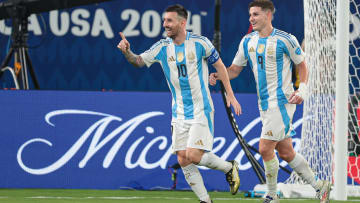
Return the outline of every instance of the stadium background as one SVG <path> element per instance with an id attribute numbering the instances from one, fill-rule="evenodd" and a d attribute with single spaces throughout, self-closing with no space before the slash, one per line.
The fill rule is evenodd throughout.
<path id="1" fill-rule="evenodd" d="M 0 168 L 1 188 L 76 188 L 111 189 L 128 188 L 143 189 L 168 188 L 172 185 L 167 167 L 177 160 L 167 152 L 170 146 L 169 112 L 171 99 L 160 65 L 154 65 L 149 69 L 135 69 L 128 64 L 116 47 L 120 39 L 117 33 L 121 31 L 125 32 L 134 52 L 141 53 L 162 37 L 161 14 L 168 4 L 181 3 L 191 12 L 189 29 L 212 39 L 214 27 L 214 1 L 167 1 L 166 6 L 161 0 L 130 1 L 124 0 L 79 7 L 31 16 L 29 27 L 30 32 L 29 43 L 31 47 L 30 54 L 42 91 L 1 91 L 0 98 L 1 113 L 0 144 L 2 151 L 0 162 L 6 166 Z M 235 54 L 240 40 L 247 32 L 249 27 L 247 5 L 249 1 L 223 0 L 221 18 L 222 44 L 221 57 L 226 65 L 230 65 Z M 250 190 L 258 181 L 230 129 L 219 93 L 213 93 L 216 111 L 215 132 L 217 153 L 225 158 L 239 160 L 243 165 L 240 173 L 242 180 L 241 190 Z M 247 69 L 231 83 L 244 109 L 244 115 L 238 118 L 239 127 L 250 144 L 256 146 L 261 127 L 259 123 L 254 81 L 251 71 Z M 297 37 L 300 42 L 303 38 L 303 5 L 301 0 L 277 0 L 274 24 L 276 28 L 288 31 Z M 221 173 L 214 171 L 202 170 L 208 190 L 227 190 L 227 186 Z M 0 59 L 5 58 L 9 45 L 10 21 L 0 21 Z M 0 82 L 2 88 L 12 87 L 6 75 Z M 178 189 L 189 188 L 179 173 Z M 294 119 L 297 124 L 301 124 L 301 105 Z M 297 138 L 293 141 L 299 145 L 300 128 L 297 128 Z M 281 171 L 280 180 L 285 180 L 287 175 Z M 104 141 L 112 135 L 116 136 L 115 139 Z M 215 92 L 219 91 L 219 86 L 212 88 Z M 114 92 L 99 92 L 105 90 Z"/>
<path id="2" fill-rule="evenodd" d="M 39 46 L 29 51 L 41 89 L 52 90 L 97 90 L 108 89 L 126 91 L 168 91 L 168 87 L 159 64 L 155 64 L 149 69 L 134 69 L 129 65 L 116 46 L 120 40 L 118 32 L 123 31 L 131 44 L 132 50 L 136 53 L 141 53 L 161 38 L 164 31 L 162 27 L 161 17 L 164 9 L 169 5 L 176 3 L 182 3 L 190 12 L 190 25 L 188 30 L 205 36 L 212 40 L 214 31 L 214 0 L 208 1 L 202 0 L 168 1 L 164 2 L 160 0 L 146 0 L 142 1 L 136 0 L 117 0 L 108 2 L 58 11 L 58 16 L 54 10 L 51 19 L 49 13 L 44 13 L 30 18 L 29 33 L 29 46 Z M 250 0 L 223 0 L 221 10 L 221 29 L 222 35 L 221 44 L 221 57 L 227 66 L 231 64 L 241 38 L 247 33 L 249 26 L 247 6 Z M 277 0 L 275 17 L 273 23 L 276 28 L 287 31 L 297 37 L 300 43 L 303 39 L 304 21 L 302 0 Z M 247 93 L 255 93 L 255 83 L 250 69 L 245 69 L 239 78 L 232 81 L 233 87 L 236 92 Z M 0 24 L 0 59 L 4 58 L 7 48 L 11 26 L 10 21 L 5 21 L 5 28 L 3 20 Z M 4 87 L 11 86 L 3 81 L 0 84 Z M 45 21 L 46 29 L 42 21 L 41 15 Z M 60 20 L 59 14 L 63 16 L 63 20 Z"/>

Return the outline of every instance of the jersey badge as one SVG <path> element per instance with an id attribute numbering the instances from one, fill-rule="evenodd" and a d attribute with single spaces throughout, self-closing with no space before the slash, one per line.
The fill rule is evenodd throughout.
<path id="1" fill-rule="evenodd" d="M 184 53 L 182 52 L 178 52 L 177 56 L 177 60 L 178 62 L 182 62 L 184 59 Z"/>
<path id="2" fill-rule="evenodd" d="M 260 44 L 258 47 L 257 51 L 260 55 L 261 54 L 263 53 L 265 49 L 265 45 L 264 44 Z"/>

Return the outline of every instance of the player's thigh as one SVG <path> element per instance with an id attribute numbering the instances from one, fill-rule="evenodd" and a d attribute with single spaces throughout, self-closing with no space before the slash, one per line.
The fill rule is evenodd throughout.
<path id="1" fill-rule="evenodd" d="M 292 104 L 286 104 L 284 105 L 280 105 L 279 107 L 266 110 L 267 111 L 260 111 L 260 114 L 263 126 L 262 128 L 261 137 L 263 139 L 276 141 L 280 141 L 292 136 L 294 132 L 293 129 L 292 124 L 292 120 L 296 107 L 296 105 Z"/>
<path id="2" fill-rule="evenodd" d="M 189 137 L 189 130 L 191 126 L 191 125 L 186 123 L 183 121 L 177 121 L 171 123 L 172 137 L 172 146 L 173 152 L 182 151 L 186 152 L 184 151 L 186 150 Z"/>
<path id="3" fill-rule="evenodd" d="M 211 120 L 210 122 L 196 123 L 192 124 L 189 131 L 189 137 L 187 145 L 187 147 L 195 149 L 198 149 L 206 151 L 211 151 L 213 146 L 213 130 L 211 126 L 213 122 Z"/>

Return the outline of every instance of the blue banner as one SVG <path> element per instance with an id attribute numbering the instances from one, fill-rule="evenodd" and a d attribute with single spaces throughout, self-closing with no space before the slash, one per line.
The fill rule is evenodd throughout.
<path id="1" fill-rule="evenodd" d="M 171 147 L 170 113 L 171 97 L 170 93 L 120 92 L 46 91 L 1 91 L 0 98 L 1 113 L 0 118 L 0 147 L 1 151 L 0 162 L 2 166 L 0 170 L 0 188 L 80 188 L 103 189 L 122 189 L 126 188 L 145 189 L 170 188 L 173 184 L 167 167 L 176 163 L 176 157 L 172 154 Z M 215 137 L 213 152 L 227 160 L 237 160 L 240 164 L 241 190 L 250 190 L 259 182 L 237 139 L 232 130 L 226 114 L 221 95 L 213 94 L 215 109 Z M 261 129 L 256 94 L 236 94 L 242 106 L 243 114 L 236 118 L 242 134 L 249 144 L 257 148 Z M 201 168 L 201 172 L 208 190 L 228 191 L 228 187 L 223 172 Z M 298 106 L 294 119 L 294 124 L 297 134 L 294 140 L 295 150 L 300 148 L 300 134 L 302 107 Z M 183 189 L 189 188 L 181 172 L 179 172 L 177 189 Z M 289 176 L 284 172 L 280 170 L 279 181 L 283 181 Z M 258 154 L 254 156 L 263 164 Z M 283 166 L 287 166 L 285 162 L 281 162 Z"/>
<path id="2" fill-rule="evenodd" d="M 153 44 L 165 36 L 162 26 L 162 15 L 167 6 L 177 3 L 182 4 L 189 12 L 187 29 L 192 32 L 203 35 L 212 40 L 214 33 L 214 20 L 215 0 L 170 0 L 165 3 L 161 0 L 115 0 L 108 2 L 62 10 L 56 10 L 36 15 L 34 14 L 29 17 L 29 53 L 41 89 L 50 90 L 95 90 L 108 89 L 126 91 L 167 91 L 168 87 L 159 64 L 155 64 L 148 70 L 134 69 L 125 59 L 116 46 L 121 39 L 117 32 L 122 31 L 131 44 L 131 48 L 135 53 L 140 54 L 149 48 Z M 248 31 L 249 23 L 248 4 L 251 0 L 227 0 L 222 2 L 221 13 L 221 48 L 221 57 L 227 66 L 231 65 L 241 39 Z M 301 42 L 303 38 L 304 21 L 302 0 L 275 0 L 276 11 L 273 23 L 274 27 L 293 34 Z M 240 76 L 232 82 L 235 92 L 256 93 L 255 84 L 251 70 L 246 68 Z M 0 20 L 0 60 L 4 59 L 10 45 L 11 20 Z M 0 87 L 13 87 L 9 74 L 0 80 Z"/>

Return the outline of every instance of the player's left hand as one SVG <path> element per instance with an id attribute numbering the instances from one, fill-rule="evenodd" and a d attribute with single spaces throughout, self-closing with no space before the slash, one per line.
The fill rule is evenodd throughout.
<path id="1" fill-rule="evenodd" d="M 231 104 L 232 105 L 235 112 L 235 114 L 239 116 L 241 113 L 242 115 L 242 111 L 241 106 L 238 102 L 234 95 L 231 96 L 227 95 L 226 94 L 227 105 L 229 108 Z"/>
<path id="2" fill-rule="evenodd" d="M 215 86 L 218 79 L 218 73 L 211 73 L 209 77 L 209 81 L 210 85 L 214 86 L 214 84 Z"/>
<path id="3" fill-rule="evenodd" d="M 301 104 L 303 102 L 303 98 L 298 94 L 297 95 L 298 91 L 294 91 L 291 95 L 289 99 L 289 103 L 292 104 Z"/>

